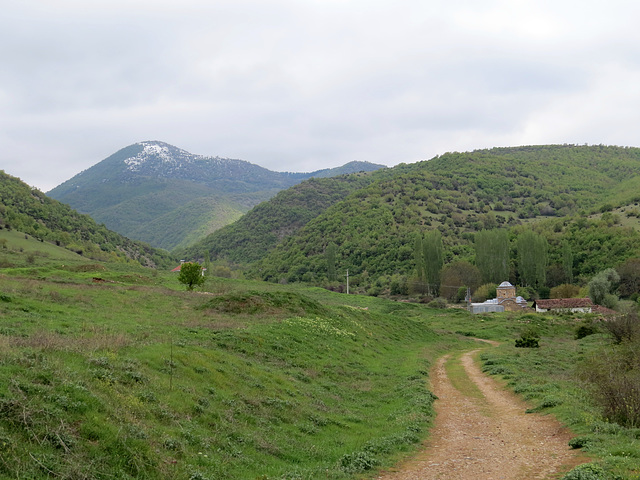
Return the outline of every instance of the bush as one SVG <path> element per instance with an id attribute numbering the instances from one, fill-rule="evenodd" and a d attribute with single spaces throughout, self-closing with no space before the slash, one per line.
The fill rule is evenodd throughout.
<path id="1" fill-rule="evenodd" d="M 573 449 L 580 449 L 585 448 L 585 451 L 591 445 L 595 442 L 597 442 L 597 438 L 592 436 L 580 436 L 572 438 L 567 444 Z"/>
<path id="2" fill-rule="evenodd" d="M 606 330 L 611 336 L 616 344 L 620 344 L 624 341 L 632 341 L 636 340 L 640 341 L 640 322 L 637 313 L 633 312 L 629 312 L 629 313 L 612 318 L 603 323 Z"/>
<path id="3" fill-rule="evenodd" d="M 515 340 L 515 347 L 522 348 L 539 348 L 539 339 L 535 338 L 527 337 L 523 337 Z"/>
<path id="4" fill-rule="evenodd" d="M 539 340 L 540 336 L 535 329 L 529 328 L 522 332 L 520 338 L 515 340 L 515 347 L 522 348 L 539 348 Z"/>
<path id="5" fill-rule="evenodd" d="M 534 300 L 538 298 L 537 293 L 532 287 L 517 287 L 517 292 L 516 292 L 518 296 L 522 296 L 525 300 L 529 301 Z"/>
<path id="6" fill-rule="evenodd" d="M 369 470 L 376 466 L 377 462 L 374 457 L 370 452 L 365 451 L 349 454 L 345 454 L 340 460 L 340 468 L 347 473 L 357 473 Z"/>
<path id="7" fill-rule="evenodd" d="M 575 285 L 567 284 L 563 284 L 556 287 L 553 287 L 550 291 L 550 298 L 558 299 L 561 298 L 574 298 L 579 297 L 580 291 L 580 287 Z"/>
<path id="8" fill-rule="evenodd" d="M 497 294 L 496 292 L 497 284 L 488 283 L 482 285 L 476 289 L 472 296 L 472 301 L 480 303 L 492 298 L 496 298 Z"/>
<path id="9" fill-rule="evenodd" d="M 438 297 L 427 304 L 428 307 L 433 308 L 438 308 L 443 309 L 447 307 L 447 303 L 445 299 L 440 297 Z"/>
<path id="10" fill-rule="evenodd" d="M 597 324 L 592 321 L 585 320 L 577 326 L 575 333 L 575 339 L 581 339 L 599 332 L 599 328 Z"/>
<path id="11" fill-rule="evenodd" d="M 606 473 L 603 468 L 596 464 L 590 463 L 588 464 L 583 464 L 576 467 L 563 477 L 562 476 L 562 480 L 603 480 L 607 477 Z"/>
<path id="12" fill-rule="evenodd" d="M 580 374 L 583 379 L 592 385 L 595 400 L 600 405 L 604 417 L 611 422 L 628 427 L 640 427 L 640 371 L 637 367 L 640 363 L 640 339 L 633 341 L 626 341 L 615 347 L 607 347 L 602 349 L 582 364 Z"/>
<path id="13" fill-rule="evenodd" d="M 616 295 L 612 294 L 605 294 L 604 298 L 602 301 L 602 305 L 607 308 L 614 310 L 617 308 L 619 299 Z"/>

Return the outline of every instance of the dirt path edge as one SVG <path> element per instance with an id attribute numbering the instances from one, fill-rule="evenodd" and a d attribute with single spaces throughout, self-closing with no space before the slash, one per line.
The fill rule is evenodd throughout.
<path id="1" fill-rule="evenodd" d="M 483 373 L 477 363 L 476 357 L 480 351 L 490 347 L 483 347 L 462 353 L 458 361 L 463 367 L 468 382 L 481 392 L 481 397 L 466 395 L 460 390 L 456 389 L 447 374 L 446 365 L 452 354 L 440 357 L 432 369 L 430 375 L 432 392 L 439 398 L 435 403 L 436 420 L 422 451 L 397 467 L 378 476 L 379 480 L 467 480 L 484 480 L 557 479 L 576 465 L 588 462 L 589 458 L 567 446 L 573 434 L 551 415 L 527 414 L 528 405 L 514 393 L 507 390 L 494 379 Z"/>

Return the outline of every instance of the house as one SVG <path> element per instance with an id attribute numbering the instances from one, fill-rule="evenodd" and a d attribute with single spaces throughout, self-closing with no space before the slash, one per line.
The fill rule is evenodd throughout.
<path id="1" fill-rule="evenodd" d="M 182 265 L 185 263 L 190 263 L 182 261 L 180 265 L 171 270 L 171 272 L 180 272 L 181 270 Z M 206 268 L 202 267 L 202 275 L 204 276 L 207 270 Z"/>
<path id="2" fill-rule="evenodd" d="M 488 300 L 482 303 L 469 303 L 469 310 L 473 313 L 486 313 L 493 312 L 516 311 L 520 311 L 528 307 L 526 300 L 522 297 L 516 295 L 516 289 L 513 285 L 506 281 L 500 284 L 496 289 L 497 298 Z"/>
<path id="3" fill-rule="evenodd" d="M 574 313 L 592 313 L 595 306 L 589 298 L 566 298 L 564 299 L 542 299 L 534 301 L 533 307 L 535 308 L 536 312 L 552 312 L 561 313 L 565 312 Z"/>

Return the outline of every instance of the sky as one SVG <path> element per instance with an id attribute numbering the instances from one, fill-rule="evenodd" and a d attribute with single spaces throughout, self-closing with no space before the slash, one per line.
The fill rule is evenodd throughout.
<path id="1" fill-rule="evenodd" d="M 358 160 L 390 165 L 422 161 L 447 152 L 535 144 L 593 144 L 640 146 L 640 2 L 626 0 L 248 0 L 3 0 L 0 18 L 0 169 L 45 192 L 132 143 L 150 140 L 164 141 L 195 154 L 241 159 L 277 171 L 312 171 Z"/>

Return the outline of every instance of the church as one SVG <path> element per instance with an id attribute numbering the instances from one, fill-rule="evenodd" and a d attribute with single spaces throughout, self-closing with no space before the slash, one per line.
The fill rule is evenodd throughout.
<path id="1" fill-rule="evenodd" d="M 516 288 L 510 282 L 506 281 L 500 284 L 496 289 L 497 298 L 488 300 L 482 303 L 469 303 L 468 308 L 473 313 L 486 313 L 493 312 L 516 311 L 520 311 L 528 307 L 526 300 L 522 297 L 516 295 Z"/>

